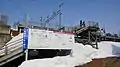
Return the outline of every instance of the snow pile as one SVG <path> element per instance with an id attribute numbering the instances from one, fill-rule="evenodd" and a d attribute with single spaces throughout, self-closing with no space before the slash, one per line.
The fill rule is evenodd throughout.
<path id="1" fill-rule="evenodd" d="M 116 42 L 103 41 L 103 42 L 98 43 L 99 49 L 95 49 L 88 45 L 85 45 L 85 46 L 81 44 L 77 43 L 66 43 L 69 44 L 69 48 L 73 49 L 72 50 L 72 55 L 70 55 L 62 57 L 57 57 L 51 58 L 41 59 L 29 60 L 22 63 L 19 67 L 42 67 L 40 66 L 45 67 L 76 67 L 74 66 L 82 65 L 91 61 L 93 60 L 91 59 L 98 58 L 115 57 L 119 57 L 120 55 L 120 43 Z"/>
<path id="2" fill-rule="evenodd" d="M 78 43 L 74 43 L 74 34 L 73 36 L 71 35 L 65 34 L 55 33 L 52 31 L 38 30 L 40 31 L 36 30 L 32 30 L 31 32 L 30 30 L 31 34 L 29 34 L 29 47 L 27 48 L 33 48 L 38 49 L 45 48 L 50 49 L 48 48 L 52 49 L 56 48 L 55 49 L 59 48 L 57 49 L 63 49 L 61 48 L 67 49 L 67 48 L 72 50 L 72 53 L 70 55 L 61 57 L 57 57 L 51 58 L 41 59 L 29 60 L 22 63 L 19 67 L 42 67 L 40 66 L 45 67 L 74 67 L 80 65 L 82 65 L 91 61 L 93 60 L 91 59 L 98 58 L 103 58 L 116 56 L 120 56 L 120 43 L 114 42 L 109 42 L 105 41 L 98 43 L 98 45 L 99 49 L 95 49 L 93 48 L 89 45 L 85 45 L 85 46 L 82 44 Z"/>
<path id="3" fill-rule="evenodd" d="M 44 59 L 34 60 L 30 60 L 30 64 L 29 61 L 25 61 L 20 67 L 34 67 L 38 66 L 39 67 L 39 66 L 46 67 L 73 67 L 75 66 L 84 64 L 88 62 L 92 61 L 92 57 L 93 53 L 97 52 L 95 50 L 95 49 L 90 46 L 84 46 L 83 44 L 75 43 L 74 42 L 74 35 L 62 33 L 60 32 L 47 31 L 43 30 L 36 30 L 33 29 L 29 30 L 29 38 L 28 43 L 29 41 L 28 45 L 29 43 L 28 48 L 31 49 L 43 49 L 43 48 L 47 49 L 51 48 L 49 49 L 72 49 L 72 54 L 68 56 L 61 57 L 57 57 Z M 47 62 L 47 66 L 46 64 Z"/>
<path id="4" fill-rule="evenodd" d="M 99 48 L 97 52 L 93 58 L 100 58 L 113 57 L 119 57 L 120 55 L 120 43 L 118 42 L 112 42 L 108 41 L 105 41 L 98 43 L 98 46 Z"/>
<path id="5" fill-rule="evenodd" d="M 120 43 L 114 42 L 110 42 L 105 41 L 101 42 L 98 44 L 99 48 L 98 50 L 91 47 L 92 46 L 87 45 L 85 46 L 81 44 L 77 43 L 66 43 L 69 44 L 69 48 L 71 48 L 73 52 L 72 53 L 74 54 L 67 56 L 61 57 L 57 57 L 51 58 L 41 59 L 29 60 L 22 63 L 19 67 L 35 67 L 33 66 L 38 67 L 42 67 L 40 66 L 45 67 L 74 67 L 80 65 L 82 65 L 91 61 L 93 60 L 91 59 L 98 58 L 103 58 L 116 56 L 120 56 Z"/>
<path id="6" fill-rule="evenodd" d="M 67 43 L 69 44 L 69 48 L 73 49 L 72 50 L 72 53 L 74 54 L 70 55 L 61 57 L 57 57 L 51 58 L 41 59 L 29 60 L 22 63 L 19 67 L 42 67 L 40 66 L 45 67 L 74 67 L 75 66 L 84 64 L 88 62 L 92 61 L 92 54 L 96 52 L 95 49 L 90 46 L 83 46 L 82 44 L 76 43 Z"/>

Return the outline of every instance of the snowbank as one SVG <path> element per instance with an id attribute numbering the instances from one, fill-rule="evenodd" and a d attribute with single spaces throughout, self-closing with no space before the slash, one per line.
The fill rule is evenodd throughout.
<path id="1" fill-rule="evenodd" d="M 89 45 L 85 45 L 85 46 L 82 44 L 78 43 L 74 43 L 73 36 L 65 34 L 53 33 L 55 32 L 42 30 L 36 31 L 38 30 L 33 30 L 31 34 L 28 36 L 31 37 L 29 43 L 29 48 L 38 48 L 36 49 L 41 48 L 59 48 L 59 49 L 61 48 L 72 49 L 72 51 L 71 55 L 61 57 L 57 57 L 51 58 L 41 59 L 29 60 L 22 63 L 19 67 L 42 67 L 40 66 L 45 67 L 74 67 L 80 65 L 82 65 L 91 61 L 93 60 L 91 59 L 98 58 L 103 58 L 117 56 L 117 57 L 120 56 L 120 43 L 116 42 L 103 41 L 103 42 L 98 43 L 98 45 L 99 49 L 95 49 L 93 48 Z"/>
<path id="2" fill-rule="evenodd" d="M 93 58 L 100 58 L 113 57 L 119 57 L 120 55 L 120 42 L 114 42 L 108 41 L 104 41 L 99 43 L 98 42 L 98 46 L 99 48 L 97 52 Z"/>
<path id="3" fill-rule="evenodd" d="M 72 67 L 84 64 L 88 62 L 92 61 L 92 53 L 96 52 L 95 51 L 95 49 L 90 46 L 83 46 L 82 44 L 76 43 L 69 43 L 69 48 L 72 48 L 73 53 L 72 51 L 72 53 L 74 54 L 62 57 L 57 57 L 51 58 L 41 59 L 29 60 L 22 63 L 19 67 L 42 67 L 40 66 L 45 67 Z"/>
<path id="4" fill-rule="evenodd" d="M 117 57 L 120 56 L 120 43 L 114 42 L 105 41 L 98 43 L 99 48 L 98 50 L 91 47 L 92 46 L 87 45 L 85 46 L 81 44 L 77 43 L 66 43 L 69 44 L 69 48 L 71 48 L 73 52 L 72 53 L 74 54 L 67 56 L 61 57 L 57 57 L 51 58 L 41 59 L 29 60 L 22 63 L 19 67 L 42 67 L 40 66 L 45 67 L 74 67 L 80 65 L 82 65 L 91 61 L 93 60 L 91 59 L 98 58 L 103 58 L 117 56 Z"/>

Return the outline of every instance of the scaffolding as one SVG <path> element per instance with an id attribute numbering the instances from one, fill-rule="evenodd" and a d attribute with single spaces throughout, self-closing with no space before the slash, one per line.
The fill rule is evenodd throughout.
<path id="1" fill-rule="evenodd" d="M 79 25 L 75 26 L 74 30 L 72 31 L 76 34 L 75 41 L 77 42 L 85 44 L 83 45 L 90 44 L 92 47 L 97 48 L 98 48 L 97 43 L 99 40 L 100 42 L 100 32 L 97 32 L 100 30 L 99 26 L 97 22 L 94 22 L 90 21 L 86 23 L 86 22 L 81 20 Z"/>

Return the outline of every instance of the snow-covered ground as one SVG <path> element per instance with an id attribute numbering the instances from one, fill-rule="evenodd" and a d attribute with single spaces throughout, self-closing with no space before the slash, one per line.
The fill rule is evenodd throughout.
<path id="1" fill-rule="evenodd" d="M 99 43 L 98 44 L 99 49 L 98 49 L 96 54 L 95 52 L 95 56 L 92 58 L 100 58 L 113 57 L 120 57 L 120 42 L 115 42 L 107 41 L 103 41 Z"/>
<path id="2" fill-rule="evenodd" d="M 82 44 L 74 43 L 69 43 L 70 48 L 72 48 L 73 52 L 73 54 L 71 55 L 59 57 L 59 56 L 52 58 L 41 59 L 29 60 L 22 63 L 19 67 L 42 67 L 40 66 L 45 67 L 73 67 L 79 65 L 85 64 L 86 63 L 92 61 L 92 54 L 96 52 L 95 49 L 94 49 L 90 46 L 86 45 L 88 46 L 83 46 Z"/>
<path id="3" fill-rule="evenodd" d="M 71 55 L 70 55 L 62 57 L 58 57 L 60 56 L 52 58 L 41 59 L 29 60 L 22 63 L 19 67 L 35 67 L 33 66 L 38 67 L 42 67 L 40 66 L 45 67 L 74 67 L 80 65 L 82 65 L 91 61 L 95 58 L 95 59 L 99 58 L 114 57 L 119 57 L 120 55 L 120 43 L 116 42 L 102 41 L 104 42 L 101 42 L 97 45 L 99 45 L 99 49 L 95 49 L 88 45 L 84 46 L 81 44 L 77 43 L 73 43 L 69 44 L 73 51 L 72 57 Z"/>
<path id="4" fill-rule="evenodd" d="M 71 37 L 71 35 L 55 33 L 51 32 L 47 32 L 46 34 L 43 34 L 39 37 L 44 37 L 42 38 L 41 43 L 42 42 L 41 44 L 43 45 L 34 45 L 32 44 L 33 45 L 29 47 L 35 47 L 36 49 L 36 46 L 39 48 L 41 48 L 41 46 L 46 47 L 47 45 L 47 48 L 68 48 L 72 49 L 72 55 L 65 56 L 63 57 L 58 57 L 60 56 L 52 58 L 41 59 L 29 60 L 22 63 L 19 67 L 42 67 L 40 66 L 45 67 L 74 67 L 80 65 L 82 65 L 91 61 L 93 60 L 91 59 L 98 58 L 103 58 L 117 56 L 117 58 L 120 54 L 120 43 L 114 42 L 105 41 L 98 43 L 98 45 L 99 49 L 95 49 L 93 48 L 89 45 L 85 45 L 85 46 L 82 44 L 78 43 L 74 43 L 73 39 L 72 42 L 71 40 L 70 42 L 70 35 Z M 33 40 L 35 40 L 37 44 L 37 42 L 41 42 L 36 40 L 34 39 L 34 35 L 32 39 Z M 43 36 L 47 36 L 46 38 Z M 40 38 L 37 40 L 41 39 L 41 38 Z M 41 33 L 43 33 L 42 31 Z M 64 47 L 63 45 L 64 43 Z M 72 38 L 73 36 L 71 38 Z"/>
<path id="5" fill-rule="evenodd" d="M 73 42 L 75 41 L 71 40 L 73 36 L 74 35 L 68 34 L 69 35 L 65 34 L 55 33 L 49 31 L 49 33 L 47 32 L 46 34 L 42 34 L 42 32 L 38 34 L 37 32 L 37 36 L 35 33 L 35 38 L 32 32 L 33 37 L 30 43 L 31 43 L 31 46 L 28 47 L 33 48 L 45 48 L 43 47 L 48 48 L 66 48 L 66 49 L 68 48 L 72 50 L 72 53 L 70 55 L 66 56 L 61 56 L 63 57 L 57 56 L 53 58 L 36 59 L 32 60 L 25 61 L 18 67 L 72 67 L 80 65 L 82 65 L 91 61 L 93 60 L 91 59 L 98 58 L 115 57 L 113 56 L 118 57 L 120 56 L 120 43 L 118 42 L 103 41 L 98 43 L 98 45 L 99 49 L 92 48 L 90 45 L 86 45 L 84 46 L 83 44 L 79 43 L 75 43 Z M 23 34 L 21 34 L 15 37 L 9 42 L 7 44 L 23 37 Z M 35 44 L 37 45 L 34 45 Z"/>

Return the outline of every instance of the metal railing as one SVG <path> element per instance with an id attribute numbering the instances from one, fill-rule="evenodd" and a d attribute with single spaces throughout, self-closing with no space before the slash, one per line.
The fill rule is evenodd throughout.
<path id="1" fill-rule="evenodd" d="M 97 22 L 89 21 L 84 25 L 87 27 L 91 26 L 95 27 L 99 27 L 99 24 Z"/>
<path id="2" fill-rule="evenodd" d="M 87 23 L 80 25 L 75 26 L 74 30 L 76 33 L 80 33 L 85 30 L 89 28 L 90 27 L 94 27 L 99 28 L 99 24 L 96 22 L 88 21 Z"/>
<path id="3" fill-rule="evenodd" d="M 5 45 L 4 47 L 0 48 L 0 56 L 4 56 L 16 51 L 17 50 L 22 49 L 22 42 L 23 38 L 21 38 L 19 39 L 6 44 Z"/>
<path id="4" fill-rule="evenodd" d="M 75 26 L 76 31 L 78 29 L 79 29 L 92 26 L 93 27 L 99 27 L 99 24 L 97 22 L 89 21 L 84 24 L 83 25 L 79 25 Z"/>

